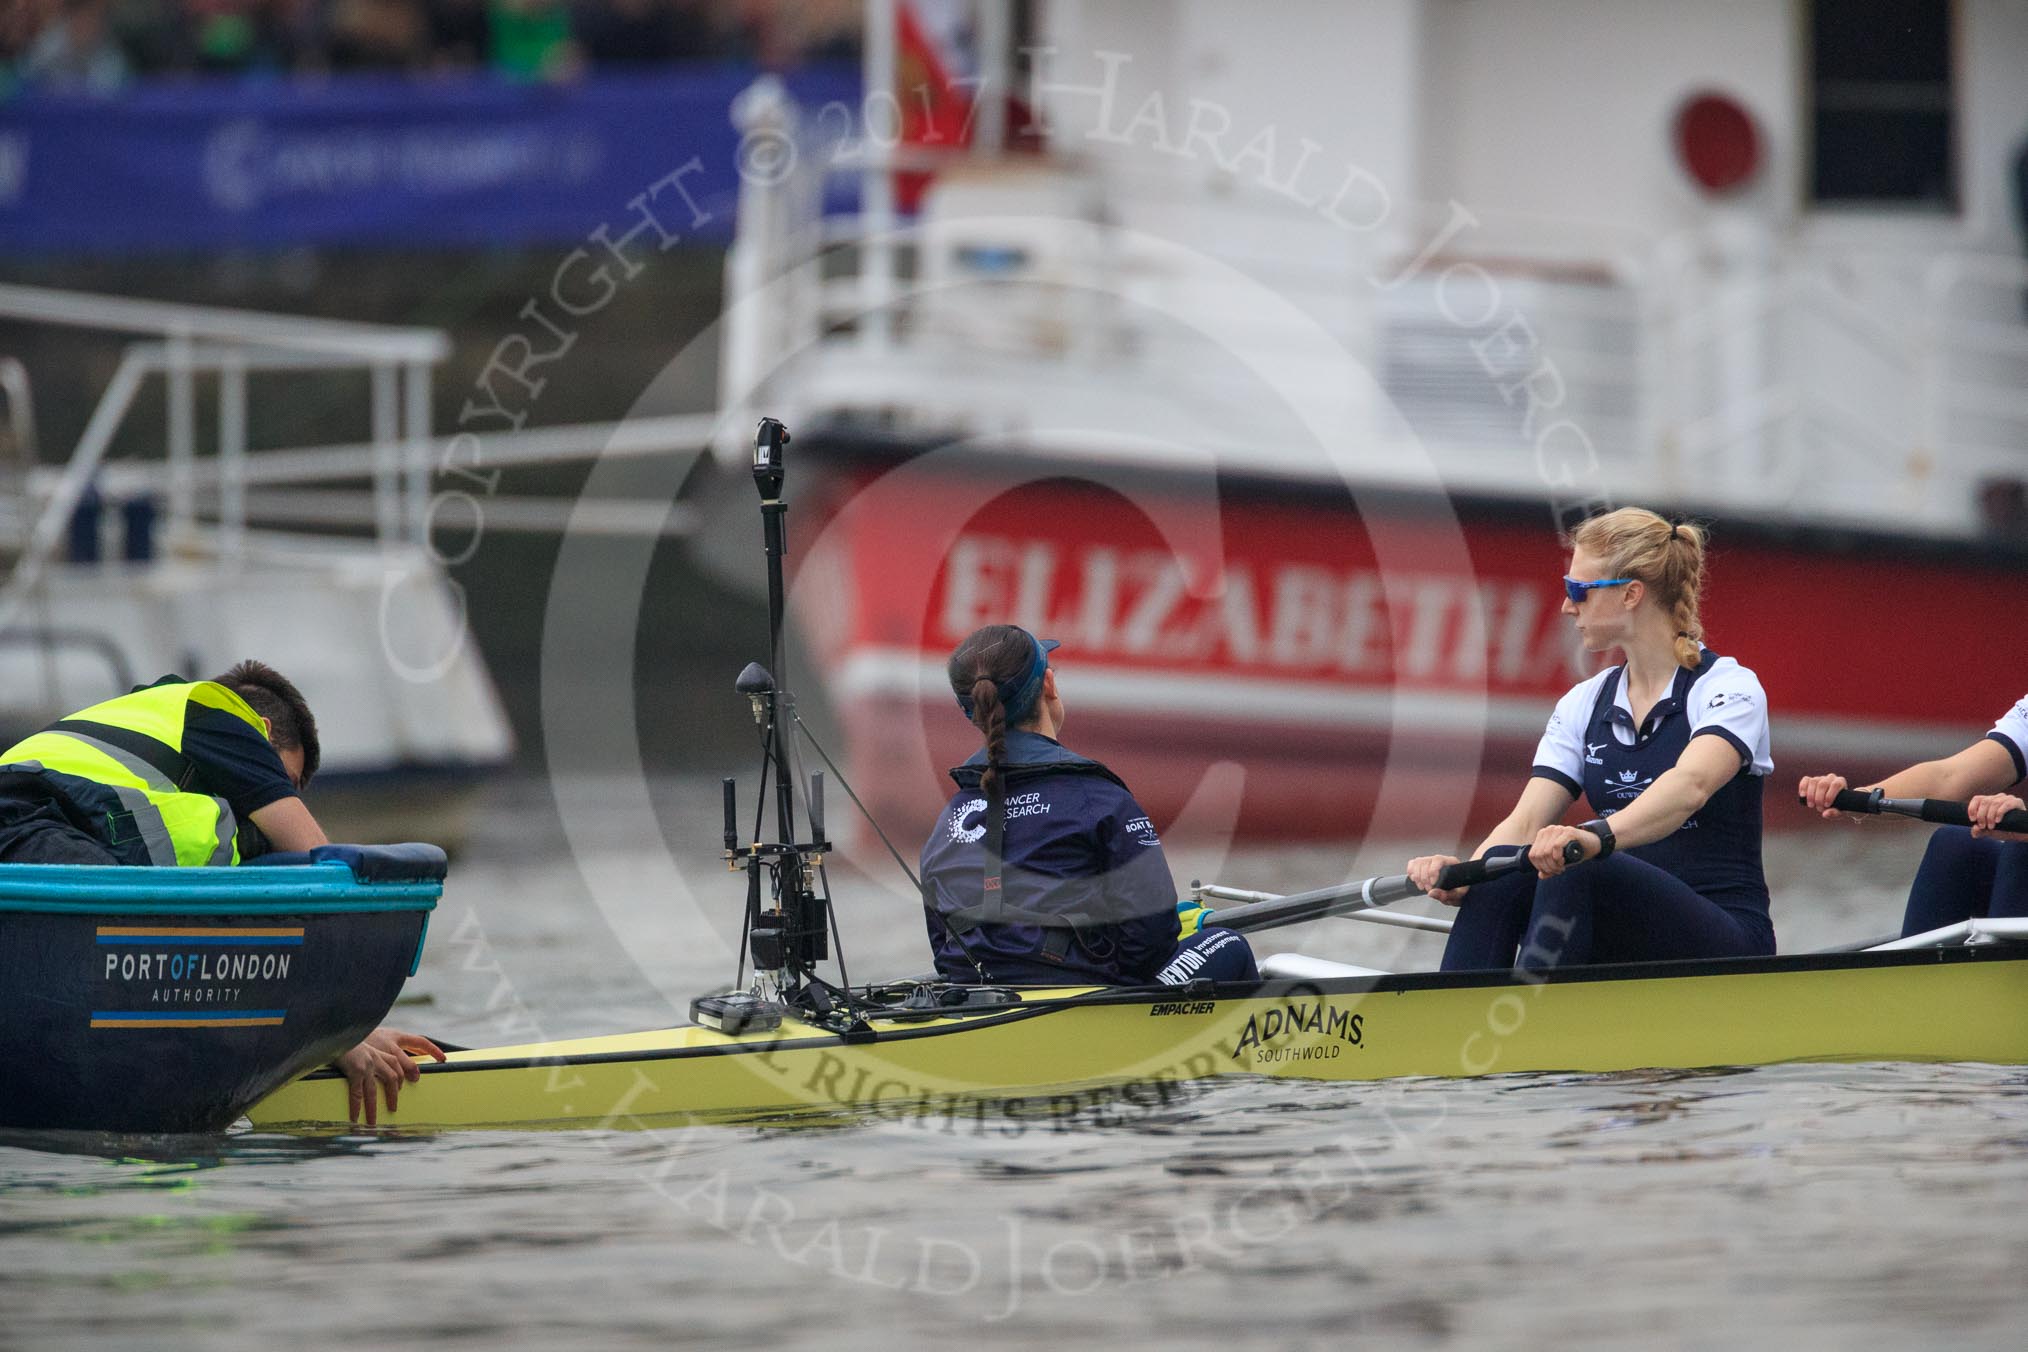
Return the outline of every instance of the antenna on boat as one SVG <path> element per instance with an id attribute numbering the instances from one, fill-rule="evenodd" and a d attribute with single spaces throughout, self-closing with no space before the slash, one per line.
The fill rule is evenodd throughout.
<path id="1" fill-rule="evenodd" d="M 752 471 L 760 496 L 768 570 L 770 668 L 751 662 L 740 674 L 735 687 L 750 703 L 763 740 L 762 783 L 752 842 L 741 846 L 734 780 L 724 780 L 724 856 L 730 869 L 747 872 L 747 898 L 740 976 L 750 952 L 755 968 L 750 987 L 692 1001 L 693 1021 L 725 1032 L 764 1031 L 778 1026 L 791 1003 L 826 1014 L 836 1008 L 816 976 L 816 965 L 829 956 L 828 889 L 823 883 L 823 857 L 831 847 L 824 837 L 821 774 L 810 785 L 810 841 L 796 840 L 795 801 L 797 786 L 790 755 L 794 706 L 784 679 L 786 504 L 783 498 L 789 432 L 779 420 L 763 417 L 756 431 Z M 776 840 L 760 839 L 770 775 L 774 782 Z"/>

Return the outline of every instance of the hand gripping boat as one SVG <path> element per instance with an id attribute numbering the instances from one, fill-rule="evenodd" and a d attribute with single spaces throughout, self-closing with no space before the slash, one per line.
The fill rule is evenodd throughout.
<path id="1" fill-rule="evenodd" d="M 964 1111 L 963 1105 L 1088 1090 L 1165 1101 L 1184 1083 L 1228 1073 L 1329 1080 L 1758 1064 L 1794 1060 L 2028 1062 L 2028 922 L 1975 922 L 1946 933 L 1847 951 L 1751 959 L 1560 969 L 1550 973 L 1386 973 L 1287 954 L 1265 960 L 1260 984 L 1145 988 L 963 986 L 929 979 L 854 987 L 840 965 L 838 985 L 819 978 L 832 911 L 824 870 L 823 775 L 813 775 L 804 797 L 810 839 L 798 844 L 788 738 L 801 722 L 773 674 L 753 664 L 739 678 L 765 736 L 765 780 L 773 779 L 778 840 L 744 842 L 736 821 L 733 781 L 726 780 L 724 858 L 746 881 L 746 949 L 756 969 L 751 983 L 692 1003 L 693 1027 L 451 1053 L 401 1094 L 397 1122 L 406 1127 L 623 1127 L 817 1113 Z M 1404 876 L 1282 897 L 1200 886 L 1199 900 L 1241 903 L 1215 913 L 1218 925 L 1249 932 L 1339 913 L 1426 930 L 1448 922 L 1375 909 L 1421 894 Z M 784 428 L 764 419 L 754 453 L 768 546 L 773 672 L 781 672 Z M 346 1084 L 328 1070 L 289 1085 L 251 1110 L 260 1125 L 345 1123 Z M 1444 886 L 1466 885 L 1513 865 L 1504 860 L 1456 865 Z"/>
<path id="2" fill-rule="evenodd" d="M 357 1043 L 383 1018 L 415 965 L 445 876 L 445 855 L 433 845 L 327 846 L 231 869 L 0 864 L 0 1044 L 9 1047 L 11 1066 L 0 1086 L 0 1127 L 147 1133 L 208 1132 L 226 1128 L 263 1095 Z"/>

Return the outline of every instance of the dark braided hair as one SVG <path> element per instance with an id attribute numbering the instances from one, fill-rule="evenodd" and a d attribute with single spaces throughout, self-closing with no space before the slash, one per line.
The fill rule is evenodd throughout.
<path id="1" fill-rule="evenodd" d="M 981 778 L 981 788 L 991 797 L 1001 786 L 1001 767 L 1005 764 L 1006 711 L 999 695 L 998 684 L 1017 680 L 1029 671 L 1034 652 L 1033 642 L 1025 630 L 1012 625 L 992 625 L 978 629 L 964 640 L 950 658 L 947 669 L 952 692 L 971 703 L 971 720 L 984 736 L 989 764 Z"/>

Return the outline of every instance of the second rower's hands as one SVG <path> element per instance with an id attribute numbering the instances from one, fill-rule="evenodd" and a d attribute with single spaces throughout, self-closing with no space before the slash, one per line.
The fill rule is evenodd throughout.
<path id="1" fill-rule="evenodd" d="M 1805 777 L 1800 780 L 1798 788 L 1799 796 L 1807 807 L 1818 812 L 1826 819 L 1846 818 L 1856 820 L 1853 814 L 1843 813 L 1832 806 L 1837 794 L 1849 788 L 1848 781 L 1842 775 L 1827 774 Z"/>
<path id="2" fill-rule="evenodd" d="M 353 1048 L 336 1059 L 335 1064 L 348 1081 L 348 1105 L 350 1122 L 358 1123 L 363 1113 L 367 1126 L 377 1126 L 379 1099 L 384 1092 L 388 1113 L 395 1112 L 401 1085 L 419 1080 L 421 1070 L 409 1053 L 426 1054 L 441 1062 L 447 1058 L 440 1048 L 427 1038 L 382 1026 Z"/>
<path id="3" fill-rule="evenodd" d="M 1443 868 L 1459 862 L 1453 855 L 1432 855 L 1414 858 L 1407 864 L 1406 873 L 1412 883 L 1432 898 L 1446 905 L 1458 906 L 1470 888 L 1439 889 L 1436 884 L 1438 876 Z"/>
<path id="4" fill-rule="evenodd" d="M 1529 861 L 1541 878 L 1554 877 L 1565 870 L 1564 851 L 1567 844 L 1573 840 L 1578 842 L 1583 852 L 1582 858 L 1587 861 L 1597 857 L 1602 848 L 1602 841 L 1591 832 L 1564 825 L 1551 825 L 1538 832 L 1528 851 Z"/>
<path id="5" fill-rule="evenodd" d="M 1990 837 L 2006 840 L 2028 840 L 2028 836 L 1996 830 L 2001 818 L 2008 812 L 2028 807 L 2022 798 L 2006 794 L 1993 794 L 1972 798 L 1967 805 L 1967 812 L 1972 824 L 1972 834 L 1975 838 Z"/>

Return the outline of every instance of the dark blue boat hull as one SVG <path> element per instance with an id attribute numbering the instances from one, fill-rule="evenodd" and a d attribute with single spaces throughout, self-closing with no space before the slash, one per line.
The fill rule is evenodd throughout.
<path id="1" fill-rule="evenodd" d="M 385 857 L 370 851 L 348 863 L 325 857 L 301 866 L 228 869 L 97 869 L 0 864 L 0 1043 L 9 1049 L 9 1068 L 0 1074 L 0 1127 L 150 1133 L 208 1132 L 222 1129 L 279 1085 L 353 1046 L 382 1020 L 414 968 L 441 883 L 441 856 L 421 867 L 387 867 Z"/>

